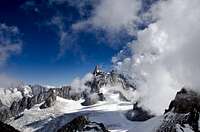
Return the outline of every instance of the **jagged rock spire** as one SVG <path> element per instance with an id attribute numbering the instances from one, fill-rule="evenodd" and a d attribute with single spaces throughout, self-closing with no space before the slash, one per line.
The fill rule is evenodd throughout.
<path id="1" fill-rule="evenodd" d="M 95 76 L 99 74 L 97 73 L 101 73 L 101 71 L 98 64 L 97 66 L 96 64 L 94 71 L 93 70 L 93 75 L 95 75 Z"/>

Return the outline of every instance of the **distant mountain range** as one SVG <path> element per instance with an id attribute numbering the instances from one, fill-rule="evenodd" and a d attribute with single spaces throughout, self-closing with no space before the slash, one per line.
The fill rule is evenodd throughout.
<path id="1" fill-rule="evenodd" d="M 185 88 L 178 92 L 174 100 L 171 101 L 169 108 L 163 111 L 163 115 L 157 116 L 139 105 L 140 100 L 137 97 L 137 87 L 131 78 L 118 73 L 116 71 L 106 72 L 102 71 L 97 65 L 89 78 L 83 84 L 84 86 L 79 85 L 78 89 L 72 86 L 52 87 L 37 85 L 23 85 L 12 88 L 0 89 L 0 120 L 3 125 L 0 126 L 0 130 L 5 131 L 19 131 L 30 132 L 34 131 L 41 132 L 52 132 L 56 131 L 63 132 L 113 132 L 160 132 L 198 132 L 200 104 L 200 94 Z M 12 126 L 15 128 L 10 128 Z"/>

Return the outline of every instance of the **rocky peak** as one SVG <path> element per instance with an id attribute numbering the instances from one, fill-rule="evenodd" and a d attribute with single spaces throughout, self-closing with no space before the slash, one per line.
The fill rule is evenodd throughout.
<path id="1" fill-rule="evenodd" d="M 0 121 L 0 131 L 3 132 L 20 132 L 17 130 L 13 127 Z"/>
<path id="2" fill-rule="evenodd" d="M 197 93 L 191 90 L 188 90 L 184 88 L 183 88 L 178 92 L 177 93 L 174 100 L 172 100 L 170 104 L 168 110 L 167 108 L 166 112 L 171 111 L 177 113 L 183 113 L 183 114 L 194 111 L 195 108 L 199 113 L 200 111 L 200 95 Z"/>
<path id="3" fill-rule="evenodd" d="M 113 70 L 110 72 L 105 72 L 98 67 L 100 66 L 97 65 L 94 70 L 93 73 L 93 78 L 85 83 L 86 86 L 89 87 L 90 91 L 85 93 L 85 102 L 81 103 L 84 105 L 90 105 L 94 104 L 98 101 L 100 101 L 104 100 L 104 97 L 102 93 L 99 92 L 101 91 L 100 89 L 105 86 L 111 87 L 114 86 L 121 86 L 123 90 L 131 90 L 129 89 L 135 90 L 136 88 L 135 84 L 130 82 L 126 77 L 121 74 L 120 74 Z M 120 92 L 122 91 L 114 91 L 113 89 L 113 93 L 119 93 L 120 95 L 120 99 L 122 96 L 122 100 L 126 101 L 130 101 Z M 95 99 L 94 96 L 94 95 L 96 95 Z M 92 97 L 91 95 L 92 93 Z M 102 100 L 99 100 L 100 99 Z"/>
<path id="4" fill-rule="evenodd" d="M 93 79 L 85 83 L 85 85 L 91 88 L 91 92 L 94 93 L 99 93 L 101 87 L 108 85 L 113 86 L 117 85 L 121 85 L 124 89 L 134 89 L 135 91 L 136 87 L 134 83 L 133 83 L 127 78 L 121 74 L 120 74 L 113 70 L 110 72 L 105 72 L 101 70 L 100 69 L 98 65 L 97 65 L 94 70 L 93 73 Z"/>
<path id="5" fill-rule="evenodd" d="M 194 91 L 186 89 L 187 88 L 182 88 L 176 95 L 174 100 L 172 100 L 169 106 L 169 107 L 165 112 L 163 121 L 160 127 L 157 131 L 158 132 L 166 132 L 166 131 L 178 132 L 178 130 L 181 130 L 182 132 L 186 132 L 184 130 L 188 125 L 188 127 L 191 131 L 198 132 L 199 132 L 198 127 L 199 118 L 200 106 L 200 95 Z"/>
<path id="6" fill-rule="evenodd" d="M 93 122 L 89 121 L 87 117 L 85 116 L 78 116 L 58 130 L 57 132 L 109 132 L 102 123 Z"/>
<path id="7" fill-rule="evenodd" d="M 56 95 L 57 97 L 56 91 L 54 89 L 50 89 L 48 93 L 49 94 L 45 100 L 45 102 L 40 106 L 40 110 L 41 109 L 47 108 L 53 106 L 56 100 Z"/>
<path id="8" fill-rule="evenodd" d="M 93 70 L 93 75 L 96 76 L 102 72 L 100 69 L 99 65 L 96 65 L 94 71 Z"/>
<path id="9" fill-rule="evenodd" d="M 127 119 L 131 120 L 132 121 L 145 121 L 155 116 L 156 115 L 151 114 L 150 111 L 148 111 L 139 106 L 138 107 L 138 102 L 137 102 L 133 105 L 133 109 L 127 112 L 126 115 Z"/>

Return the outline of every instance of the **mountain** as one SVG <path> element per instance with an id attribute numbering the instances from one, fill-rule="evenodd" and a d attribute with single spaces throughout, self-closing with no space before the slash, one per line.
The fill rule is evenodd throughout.
<path id="1" fill-rule="evenodd" d="M 163 115 L 157 116 L 151 113 L 150 111 L 137 104 L 141 101 L 137 97 L 137 87 L 131 78 L 118 73 L 116 71 L 106 72 L 102 71 L 97 65 L 91 74 L 91 78 L 84 81 L 83 85 L 77 90 L 74 86 L 49 87 L 38 85 L 29 85 L 6 89 L 0 91 L 3 97 L 10 99 L 1 99 L 0 106 L 0 120 L 12 126 L 19 131 L 27 132 L 31 132 L 35 131 L 40 132 L 53 132 L 57 131 L 64 132 L 108 132 L 108 131 L 115 132 L 190 132 L 198 132 L 200 104 L 200 96 L 197 92 L 184 88 L 176 94 L 175 98 L 171 102 L 168 109 L 167 108 Z"/>
<path id="2" fill-rule="evenodd" d="M 2 122 L 0 122 L 0 131 L 3 132 L 20 132 L 17 130 L 13 127 Z"/>
<path id="3" fill-rule="evenodd" d="M 163 123 L 161 125 L 158 131 L 158 132 L 169 131 L 182 130 L 190 129 L 190 131 L 198 132 L 199 119 L 200 105 L 200 95 L 197 93 L 193 91 L 183 88 L 181 91 L 177 92 L 175 99 L 171 101 L 171 102 L 168 109 L 165 111 Z"/>

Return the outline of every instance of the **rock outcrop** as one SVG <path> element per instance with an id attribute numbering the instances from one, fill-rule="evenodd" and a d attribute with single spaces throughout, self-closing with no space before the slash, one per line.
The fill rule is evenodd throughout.
<path id="1" fill-rule="evenodd" d="M 175 99 L 170 103 L 169 108 L 165 111 L 164 118 L 163 122 L 157 132 L 177 132 L 181 129 L 184 132 L 185 132 L 184 129 L 190 129 L 190 131 L 199 132 L 198 126 L 200 107 L 200 95 L 197 93 L 193 91 L 183 88 L 180 92 L 177 92 Z"/>
<path id="2" fill-rule="evenodd" d="M 182 91 L 177 92 L 175 99 L 172 101 L 171 102 L 169 106 L 169 110 L 168 108 L 165 112 L 172 111 L 176 113 L 184 113 L 182 114 L 187 113 L 193 111 L 195 109 L 200 112 L 200 95 L 195 92 L 190 90 L 186 90 L 184 87 L 183 89 L 180 90 Z"/>
<path id="3" fill-rule="evenodd" d="M 133 110 L 128 111 L 126 114 L 127 119 L 131 120 L 132 121 L 145 121 L 155 116 L 156 115 L 151 114 L 149 111 L 145 110 L 141 107 L 138 106 L 138 103 L 135 103 L 133 107 Z"/>
<path id="4" fill-rule="evenodd" d="M 85 116 L 81 116 L 77 117 L 65 125 L 56 132 L 109 132 L 104 125 L 105 124 L 94 122 L 89 121 Z"/>
<path id="5" fill-rule="evenodd" d="M 0 107 L 0 121 L 4 122 L 11 117 L 11 113 L 9 107 L 5 106 L 1 106 L 3 107 Z"/>
<path id="6" fill-rule="evenodd" d="M 29 86 L 33 89 L 35 88 L 38 90 L 33 90 L 32 95 L 33 96 L 24 96 L 21 100 L 17 101 L 13 101 L 13 102 L 10 107 L 8 107 L 0 103 L 0 121 L 6 122 L 5 121 L 12 117 L 19 117 L 24 110 L 32 108 L 35 105 L 44 102 L 44 104 L 42 104 L 40 108 L 44 108 L 51 107 L 54 103 L 56 99 L 56 96 L 58 96 L 62 97 L 66 99 L 78 100 L 84 95 L 81 93 L 74 93 L 69 86 L 65 86 L 61 88 L 52 88 L 48 89 L 39 85 L 34 85 L 34 87 Z M 38 92 L 39 91 L 41 92 Z"/>
<path id="7" fill-rule="evenodd" d="M 17 130 L 13 127 L 0 121 L 0 132 L 21 132 Z"/>
<path id="8" fill-rule="evenodd" d="M 116 73 L 113 69 L 111 72 L 104 72 L 101 70 L 100 70 L 99 66 L 96 66 L 94 71 L 93 72 L 93 79 L 90 81 L 88 81 L 84 84 L 87 86 L 91 88 L 91 93 L 98 93 L 100 92 L 100 88 L 103 86 L 108 85 L 112 86 L 116 85 L 120 85 L 125 89 L 134 89 L 135 91 L 136 87 L 134 83 L 130 83 L 130 81 L 125 77 L 121 74 Z"/>
<path id="9" fill-rule="evenodd" d="M 4 106 L 3 105 L 2 101 L 0 99 L 0 107 Z"/>
<path id="10" fill-rule="evenodd" d="M 198 124 L 199 114 L 195 112 L 191 112 L 186 114 L 175 113 L 173 112 L 169 112 L 164 115 L 164 119 L 161 125 L 157 131 L 158 132 L 179 132 L 178 129 L 182 129 L 182 132 L 187 132 L 183 130 L 183 129 L 187 127 L 187 128 L 191 130 L 189 131 L 199 132 L 198 128 Z"/>
<path id="11" fill-rule="evenodd" d="M 51 89 L 49 92 L 49 94 L 47 98 L 46 98 L 44 103 L 40 106 L 40 110 L 41 109 L 47 108 L 53 106 L 56 100 L 56 95 L 57 97 L 55 90 Z"/>
<path id="12" fill-rule="evenodd" d="M 96 104 L 98 101 L 104 101 L 105 99 L 104 95 L 102 94 L 104 93 L 100 93 L 96 94 L 98 93 L 94 93 L 90 95 L 88 95 L 85 97 L 85 101 L 81 103 L 83 106 L 87 106 Z"/>
<path id="13" fill-rule="evenodd" d="M 82 97 L 83 97 L 83 93 L 82 92 L 78 93 L 73 91 L 73 89 L 69 86 L 64 86 L 60 88 L 54 88 L 55 92 L 56 92 L 57 96 L 67 99 L 78 100 Z"/>
<path id="14" fill-rule="evenodd" d="M 121 74 L 116 73 L 113 69 L 111 72 L 105 72 L 100 69 L 99 66 L 96 66 L 93 72 L 93 76 L 92 80 L 86 82 L 85 85 L 89 87 L 90 89 L 90 94 L 101 94 L 104 98 L 103 93 L 100 93 L 100 89 L 104 86 L 112 87 L 113 86 L 120 86 L 125 90 L 130 90 L 130 89 L 134 91 L 136 88 L 135 84 L 133 83 Z M 84 105 L 94 104 L 99 101 L 97 96 L 95 99 L 94 99 L 90 97 L 86 96 L 85 101 L 83 104 Z M 125 97 L 120 91 L 113 91 L 113 93 L 118 94 L 120 95 L 120 99 L 124 101 L 131 101 Z"/>
<path id="15" fill-rule="evenodd" d="M 40 85 L 31 85 L 33 86 L 30 85 L 32 91 L 32 95 L 38 95 L 44 93 L 48 91 L 48 88 L 45 87 Z"/>

